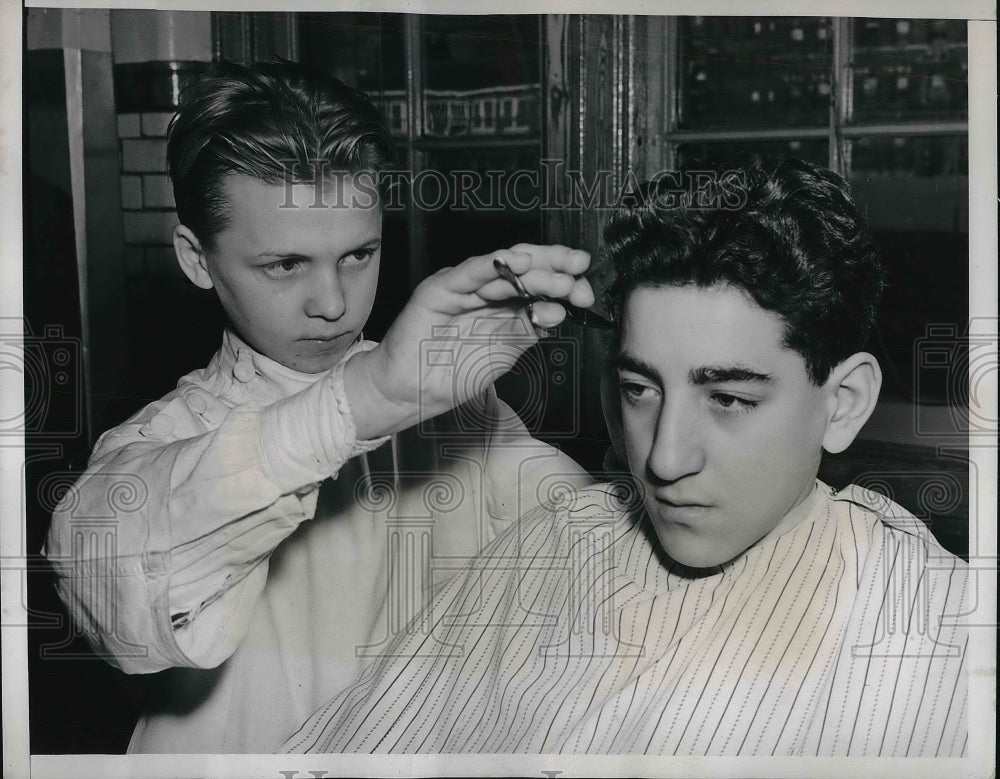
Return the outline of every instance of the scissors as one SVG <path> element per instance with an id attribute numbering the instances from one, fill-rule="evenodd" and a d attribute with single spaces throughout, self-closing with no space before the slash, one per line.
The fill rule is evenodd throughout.
<path id="1" fill-rule="evenodd" d="M 499 276 L 512 285 L 519 296 L 525 303 L 530 318 L 534 321 L 534 314 L 532 304 L 537 301 L 550 301 L 550 298 L 540 295 L 532 296 L 526 289 L 518 276 L 513 272 L 502 258 L 497 257 L 493 259 L 493 264 Z M 609 320 L 587 309 L 578 307 L 566 301 L 561 300 L 552 302 L 556 302 L 565 309 L 568 318 L 582 326 L 601 329 L 614 329 L 614 324 Z"/>

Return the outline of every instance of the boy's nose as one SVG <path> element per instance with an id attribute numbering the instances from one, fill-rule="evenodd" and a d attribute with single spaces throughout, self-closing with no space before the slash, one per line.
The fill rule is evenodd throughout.
<path id="1" fill-rule="evenodd" d="M 330 320 L 337 320 L 345 313 L 346 303 L 338 273 L 332 269 L 324 269 L 312 278 L 305 310 L 307 315 L 313 317 L 319 317 Z"/>
<path id="2" fill-rule="evenodd" d="M 705 451 L 702 435 L 702 424 L 692 409 L 664 402 L 657 424 L 646 466 L 658 479 L 667 482 L 672 482 L 700 471 L 705 466 Z"/>

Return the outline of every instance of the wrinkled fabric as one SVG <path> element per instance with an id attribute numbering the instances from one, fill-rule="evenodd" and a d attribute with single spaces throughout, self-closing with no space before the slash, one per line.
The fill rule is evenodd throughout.
<path id="1" fill-rule="evenodd" d="M 149 708 L 134 732 L 130 752 L 273 752 L 292 729 L 320 704 L 357 676 L 365 660 L 417 613 L 433 591 L 526 509 L 537 505 L 555 483 L 583 485 L 590 480 L 570 458 L 530 437 L 515 413 L 490 390 L 473 403 L 391 438 L 359 442 L 343 386 L 343 362 L 371 342 L 357 342 L 335 369 L 315 376 L 290 370 L 255 351 L 230 332 L 207 367 L 183 377 L 174 391 L 99 438 L 87 470 L 55 510 L 45 552 L 56 573 L 56 587 L 74 620 L 100 655 L 129 674 L 159 672 L 150 681 Z"/>
<path id="2" fill-rule="evenodd" d="M 721 567 L 698 570 L 685 568 L 665 556 L 642 511 L 610 484 L 581 490 L 533 513 L 495 542 L 434 599 L 429 614 L 368 667 L 358 681 L 315 712 L 284 745 L 291 752 L 516 753 L 586 753 L 679 755 L 962 756 L 967 748 L 966 608 L 967 566 L 937 544 L 921 522 L 884 497 L 854 486 L 838 493 L 819 482 L 811 497 L 794 509 L 797 521 L 784 534 L 763 540 Z"/>

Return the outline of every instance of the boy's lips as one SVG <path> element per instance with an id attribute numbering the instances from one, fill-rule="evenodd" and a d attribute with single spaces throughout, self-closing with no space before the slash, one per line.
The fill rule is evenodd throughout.
<path id="1" fill-rule="evenodd" d="M 712 505 L 706 501 L 687 496 L 679 495 L 665 491 L 653 491 L 651 495 L 660 503 L 676 507 L 708 507 Z"/>
<path id="2" fill-rule="evenodd" d="M 329 343 L 340 339 L 349 334 L 345 332 L 346 333 L 340 333 L 328 336 L 307 336 L 299 340 L 310 342 L 319 343 Z"/>
<path id="3" fill-rule="evenodd" d="M 325 358 L 331 355 L 339 354 L 349 347 L 352 339 L 355 334 L 348 332 L 344 332 L 332 336 L 316 337 L 307 337 L 298 340 L 306 352 Z"/>
<path id="4" fill-rule="evenodd" d="M 712 506 L 709 504 L 695 501 L 685 498 L 669 498 L 654 494 L 654 499 L 660 508 L 660 512 L 667 520 L 684 522 L 697 520 L 703 517 Z"/>

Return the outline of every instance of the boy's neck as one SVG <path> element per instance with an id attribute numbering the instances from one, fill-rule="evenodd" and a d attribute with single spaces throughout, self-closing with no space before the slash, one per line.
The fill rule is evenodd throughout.
<path id="1" fill-rule="evenodd" d="M 812 515 L 821 491 L 819 482 L 814 479 L 811 486 L 803 498 L 792 507 L 771 531 L 758 541 L 755 545 L 766 543 L 792 530 Z"/>
<path id="2" fill-rule="evenodd" d="M 254 349 L 229 327 L 225 329 L 220 353 L 224 366 L 230 366 L 234 371 L 246 373 L 251 370 L 275 390 L 278 397 L 287 397 L 312 385 L 329 372 L 314 373 L 305 373 L 288 367 Z M 360 338 L 348 350 L 343 359 L 355 353 L 362 343 Z M 248 365 L 248 368 L 236 368 L 238 364 Z"/>

